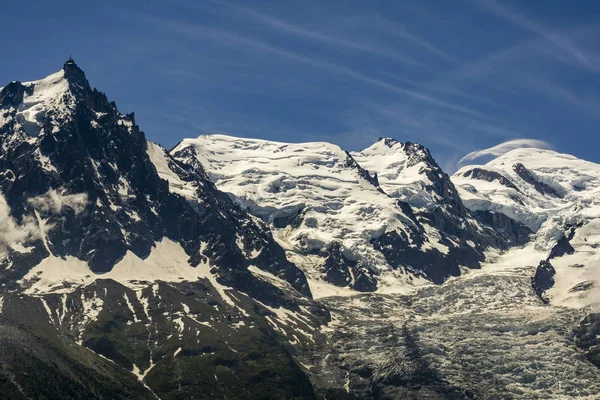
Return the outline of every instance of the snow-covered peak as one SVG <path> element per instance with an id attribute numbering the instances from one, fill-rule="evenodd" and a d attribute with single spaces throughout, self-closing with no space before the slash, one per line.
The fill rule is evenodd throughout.
<path id="1" fill-rule="evenodd" d="M 181 163 L 189 165 L 200 164 L 218 188 L 228 193 L 241 205 L 270 226 L 277 240 L 288 252 L 288 256 L 306 271 L 315 295 L 338 293 L 343 289 L 329 287 L 328 284 L 364 291 L 383 290 L 399 290 L 424 277 L 438 283 L 450 276 L 460 274 L 460 266 L 476 267 L 483 258 L 482 250 L 493 242 L 502 248 L 506 238 L 489 240 L 489 232 L 466 214 L 451 182 L 423 146 L 384 138 L 363 151 L 350 153 L 331 143 L 285 143 L 217 135 L 208 135 L 184 140 L 171 151 L 171 155 Z"/>
<path id="2" fill-rule="evenodd" d="M 352 155 L 362 166 L 370 171 L 377 173 L 380 184 L 386 193 L 393 197 L 403 197 L 403 190 L 406 186 L 421 182 L 423 187 L 431 183 L 425 173 L 425 162 L 410 163 L 409 155 L 406 153 L 404 144 L 392 139 L 381 139 L 369 147 L 359 152 L 351 152 Z"/>
<path id="3" fill-rule="evenodd" d="M 346 153 L 339 147 L 330 143 L 320 142 L 295 144 L 255 139 L 238 138 L 225 135 L 217 134 L 213 135 L 204 135 L 194 139 L 185 139 L 174 148 L 173 153 L 192 145 L 197 151 L 199 156 L 215 179 L 220 179 L 221 170 L 224 175 L 235 175 L 247 173 L 254 168 L 266 168 L 269 173 L 284 171 L 288 174 L 295 176 L 303 175 L 306 167 L 312 169 L 315 176 L 322 175 L 326 176 L 340 169 L 347 157 Z"/>
<path id="4" fill-rule="evenodd" d="M 379 184 L 384 191 L 392 197 L 397 198 L 417 208 L 432 209 L 444 204 L 462 215 L 462 205 L 449 178 L 437 164 L 427 149 L 422 145 L 409 142 L 403 143 L 391 138 L 383 138 L 362 151 L 351 153 L 358 163 L 364 168 L 377 175 Z"/>
<path id="5" fill-rule="evenodd" d="M 336 145 L 327 142 L 287 143 L 254 139 L 238 138 L 225 135 L 204 135 L 194 139 L 184 139 L 171 152 L 188 164 L 192 162 L 185 149 L 194 148 L 193 158 L 201 162 L 213 181 L 225 186 L 225 191 L 232 193 L 242 199 L 249 199 L 254 192 L 253 188 L 241 182 L 259 183 L 257 194 L 263 197 L 276 197 L 284 209 L 282 213 L 287 214 L 290 209 L 298 210 L 298 201 L 310 201 L 313 193 L 306 190 L 314 185 L 318 187 L 329 185 L 329 181 L 335 182 L 334 187 L 326 188 L 332 190 L 343 190 L 344 184 L 357 185 L 376 196 L 380 195 L 377 185 L 365 171 L 354 160 L 350 154 Z M 291 181 L 301 179 L 300 184 Z"/>
<path id="6" fill-rule="evenodd" d="M 394 148 L 402 148 L 402 143 L 392 138 L 380 138 L 374 143 L 360 152 L 370 154 L 384 153 Z"/>
<path id="7" fill-rule="evenodd" d="M 194 156 L 203 164 L 212 180 L 224 191 L 232 194 L 244 205 L 251 208 L 254 213 L 268 220 L 275 220 L 292 216 L 303 210 L 309 204 L 313 204 L 312 212 L 342 214 L 346 206 L 352 205 L 353 212 L 359 212 L 361 204 L 371 201 L 382 205 L 395 203 L 361 177 L 357 169 L 348 162 L 350 158 L 346 152 L 334 144 L 322 142 L 304 143 L 286 143 L 254 139 L 239 138 L 223 135 L 204 135 L 194 139 L 185 139 L 170 152 L 186 164 L 185 149 L 191 147 L 195 149 Z M 358 221 L 348 215 L 346 222 L 349 228 Z M 366 225 L 363 230 L 364 234 L 369 235 L 374 231 Z M 360 198 L 354 195 L 355 188 L 360 189 Z M 307 243 L 308 248 L 316 245 Z M 309 222 L 314 220 L 307 215 Z"/>
<path id="8" fill-rule="evenodd" d="M 488 166 L 507 170 L 511 170 L 515 173 L 515 165 L 520 164 L 524 165 L 531 171 L 536 174 L 541 183 L 546 183 L 555 189 L 558 192 L 550 197 L 562 197 L 570 192 L 576 192 L 578 193 L 597 190 L 600 186 L 598 179 L 600 176 L 600 165 L 587 161 L 579 159 L 573 155 L 563 154 L 551 150 L 539 149 L 517 149 L 508 153 L 489 162 Z"/>
<path id="9" fill-rule="evenodd" d="M 578 307 L 594 304 L 600 305 L 600 296 L 597 292 L 599 254 L 597 248 L 599 243 L 598 228 L 600 224 L 600 165 L 579 159 L 574 156 L 541 149 L 519 149 L 508 152 L 484 165 L 466 166 L 457 171 L 452 178 L 458 189 L 465 205 L 470 209 L 500 212 L 527 225 L 536 233 L 534 239 L 536 248 L 547 252 L 548 258 L 541 262 L 534 279 L 534 287 L 539 294 L 553 303 Z"/>
<path id="10" fill-rule="evenodd" d="M 65 115 L 73 108 L 74 102 L 70 92 L 69 82 L 65 77 L 64 70 L 61 70 L 43 79 L 36 81 L 24 83 L 25 91 L 22 104 L 18 107 L 17 114 L 17 121 L 22 124 L 24 130 L 31 136 L 38 136 L 41 131 L 45 116 L 51 111 L 55 113 Z M 52 129 L 58 129 L 55 125 Z"/>
<path id="11" fill-rule="evenodd" d="M 512 218 L 522 222 L 535 231 L 541 231 L 539 237 L 542 244 L 549 246 L 561 233 L 564 225 L 600 216 L 600 201 L 598 197 L 600 193 L 600 165 L 579 159 L 573 156 L 542 149 L 516 149 L 505 154 L 482 166 L 465 166 L 455 173 L 452 179 L 459 189 L 463 201 L 467 207 L 476 210 L 490 210 L 502 212 Z"/>
<path id="12" fill-rule="evenodd" d="M 36 137 L 44 133 L 51 133 L 58 130 L 58 125 L 68 120 L 75 106 L 75 100 L 71 89 L 71 85 L 65 74 L 66 68 L 39 80 L 20 83 L 13 82 L 6 86 L 0 93 L 0 129 L 9 124 L 14 127 L 16 132 L 22 132 L 31 137 Z M 44 132 L 45 128 L 51 132 Z"/>
<path id="13" fill-rule="evenodd" d="M 48 96 L 48 89 L 57 88 L 63 88 L 63 91 L 68 88 L 68 84 L 65 78 L 65 73 L 64 68 L 58 71 L 49 75 L 44 78 L 38 80 L 23 82 L 22 85 L 26 87 L 36 87 L 38 92 L 37 95 L 40 97 L 53 97 L 52 95 Z M 62 91 L 53 91 L 56 93 L 60 93 Z"/>

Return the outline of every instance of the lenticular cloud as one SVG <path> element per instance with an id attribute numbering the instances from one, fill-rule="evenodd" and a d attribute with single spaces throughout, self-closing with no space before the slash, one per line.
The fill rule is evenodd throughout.
<path id="1" fill-rule="evenodd" d="M 513 140 L 507 141 L 492 147 L 471 152 L 464 156 L 458 163 L 458 165 L 462 165 L 466 163 L 483 157 L 490 158 L 495 158 L 515 149 L 524 148 L 533 148 L 550 149 L 552 148 L 551 144 L 543 140 L 531 139 L 517 139 Z"/>

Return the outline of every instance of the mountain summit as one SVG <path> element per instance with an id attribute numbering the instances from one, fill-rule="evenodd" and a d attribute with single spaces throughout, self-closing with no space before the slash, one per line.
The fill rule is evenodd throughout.
<path id="1" fill-rule="evenodd" d="M 100 92 L 91 89 L 82 70 L 70 59 L 62 70 L 41 80 L 6 87 L 1 92 L 3 116 L 0 163 L 6 176 L 3 182 L 3 192 L 10 210 L 10 217 L 16 221 L 38 220 L 35 235 L 31 234 L 24 247 L 36 249 L 19 255 L 22 271 L 11 270 L 11 279 L 20 279 L 26 264 L 34 266 L 42 255 L 56 256 L 57 261 L 71 256 L 88 265 L 91 273 L 107 273 L 129 256 L 146 259 L 162 239 L 179 243 L 194 268 L 207 258 L 215 264 L 223 263 L 230 270 L 251 264 L 285 274 L 300 292 L 310 294 L 303 274 L 283 257 L 283 253 L 270 237 L 225 196 L 217 191 L 202 170 L 180 165 L 158 146 L 147 141 L 135 122 L 133 114 L 124 115 Z M 9 247 L 7 261 L 16 256 L 15 250 Z M 223 279 L 235 279 L 227 273 L 223 271 Z M 246 254 L 258 253 L 251 261 Z M 247 274 L 245 266 L 238 273 Z M 26 174 L 28 180 L 17 179 Z"/>
<path id="2" fill-rule="evenodd" d="M 424 280 L 440 283 L 449 277 L 459 275 L 461 266 L 478 269 L 484 258 L 483 252 L 489 248 L 503 249 L 527 242 L 529 229 L 502 216 L 484 212 L 472 213 L 465 208 L 449 176 L 442 171 L 427 149 L 420 145 L 383 139 L 362 151 L 349 153 L 329 143 L 282 143 L 215 135 L 184 140 L 171 151 L 171 155 L 182 163 L 200 163 L 220 189 L 228 193 L 242 207 L 269 225 L 291 259 L 304 270 L 313 286 L 323 290 L 317 296 L 342 292 L 339 288 L 347 288 L 365 292 L 405 290 L 417 281 Z M 491 230 L 485 219 L 504 219 L 505 225 L 502 230 Z"/>
<path id="3" fill-rule="evenodd" d="M 598 200 L 600 166 L 546 150 L 514 150 L 483 166 L 465 166 L 450 178 L 424 146 L 385 137 L 363 150 L 351 152 L 329 143 L 285 143 L 212 134 L 184 140 L 170 151 L 146 139 L 132 114 L 123 114 L 104 94 L 93 88 L 72 59 L 61 70 L 38 81 L 9 83 L 0 92 L 0 385 L 4 398 L 128 399 L 255 398 L 352 399 L 596 398 L 600 392 L 599 316 L 589 310 L 598 305 L 596 292 L 600 218 Z"/>
<path id="4" fill-rule="evenodd" d="M 0 233 L 0 284 L 5 292 L 0 298 L 3 317 L 22 323 L 26 302 L 18 296 L 25 296 L 43 312 L 29 321 L 51 333 L 54 329 L 144 379 L 164 395 L 177 388 L 177 381 L 195 373 L 191 367 L 180 366 L 179 377 L 161 376 L 150 380 L 150 375 L 164 369 L 174 370 L 175 356 L 195 342 L 202 331 L 218 331 L 211 341 L 203 337 L 205 351 L 184 354 L 190 360 L 210 352 L 209 363 L 225 356 L 246 374 L 253 370 L 243 362 L 248 352 L 257 351 L 253 363 L 267 370 L 290 371 L 289 380 L 260 379 L 260 383 L 288 393 L 287 385 L 296 385 L 296 390 L 313 390 L 296 384 L 301 373 L 296 364 L 289 364 L 287 351 L 272 339 L 276 328 L 283 332 L 297 325 L 277 322 L 286 315 L 272 313 L 281 306 L 296 311 L 315 327 L 327 321 L 327 314 L 310 301 L 311 293 L 303 272 L 286 259 L 284 250 L 275 242 L 269 230 L 244 211 L 214 186 L 201 167 L 179 163 L 161 147 L 146 140 L 131 114 L 122 114 L 104 94 L 90 87 L 83 71 L 70 59 L 63 69 L 41 80 L 7 85 L 0 93 L 0 211 L 6 224 Z M 224 340 L 248 324 L 260 328 L 237 343 L 247 350 L 235 349 L 237 340 Z M 272 342 L 267 353 L 244 341 L 261 337 Z M 123 346 L 132 329 L 146 332 L 129 345 Z M 196 383 L 220 397 L 216 384 Z M 277 356 L 287 364 L 278 367 Z M 201 390 L 192 384 L 186 391 Z M 46 354 L 46 359 L 55 359 L 56 354 Z M 164 379 L 173 381 L 159 388 Z M 312 335 L 298 341 L 315 340 Z"/>

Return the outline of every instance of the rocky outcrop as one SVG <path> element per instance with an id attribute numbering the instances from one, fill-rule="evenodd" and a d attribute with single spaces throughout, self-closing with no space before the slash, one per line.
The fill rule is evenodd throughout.
<path id="1" fill-rule="evenodd" d="M 93 273 L 107 273 L 130 251 L 142 259 L 147 257 L 157 241 L 166 237 L 181 244 L 194 267 L 207 257 L 217 269 L 219 279 L 228 285 L 240 288 L 256 278 L 246 269 L 250 264 L 288 280 L 295 289 L 309 296 L 310 291 L 303 273 L 287 260 L 283 251 L 264 227 L 260 226 L 225 194 L 218 191 L 199 165 L 185 165 L 173 159 L 165 152 L 158 155 L 167 164 L 168 172 L 192 189 L 193 199 L 186 198 L 176 191 L 158 172 L 155 163 L 149 156 L 149 144 L 137 125 L 133 114 L 123 115 L 105 95 L 90 87 L 83 71 L 70 60 L 52 82 L 8 85 L 3 91 L 1 107 L 16 117 L 15 102 L 23 102 L 23 91 L 35 92 L 42 85 L 62 85 L 64 91 L 40 101 L 48 103 L 38 116 L 40 129 L 38 136 L 31 140 L 19 125 L 5 125 L 1 136 L 0 169 L 11 173 L 2 180 L 3 194 L 15 221 L 33 220 L 37 214 L 49 229 L 43 232 L 45 241 L 31 239 L 27 245 L 36 249 L 25 254 L 10 250 L 9 259 L 19 266 L 2 274 L 0 280 L 9 283 L 20 279 L 49 252 L 58 257 L 72 256 L 86 262 Z M 248 253 L 261 253 L 250 261 Z M 28 179 L 12 179 L 11 176 L 26 176 Z"/>
<path id="2" fill-rule="evenodd" d="M 487 181 L 490 182 L 497 181 L 504 186 L 519 191 L 518 187 L 509 179 L 503 175 L 497 172 L 488 169 L 480 168 L 475 167 L 467 171 L 463 175 L 464 177 Z"/>
<path id="3" fill-rule="evenodd" d="M 549 195 L 555 197 L 563 197 L 563 194 L 553 187 L 544 182 L 537 179 L 535 175 L 522 164 L 518 163 L 513 165 L 513 169 L 517 174 L 520 177 L 526 182 L 533 186 L 540 194 L 545 195 Z"/>
<path id="4" fill-rule="evenodd" d="M 0 93 L 0 189 L 0 211 L 6 224 L 0 232 L 0 326 L 4 340 L 0 354 L 0 386 L 7 397 L 90 398 L 190 398 L 200 396 L 242 398 L 249 392 L 284 398 L 314 398 L 313 388 L 301 367 L 294 362 L 289 337 L 299 346 L 322 340 L 317 328 L 329 320 L 328 310 L 313 302 L 305 274 L 290 261 L 267 227 L 214 186 L 199 163 L 181 163 L 159 146 L 147 141 L 133 114 L 122 114 L 104 94 L 90 87 L 83 71 L 70 59 L 61 71 L 40 81 L 8 84 Z M 301 319 L 287 320 L 292 313 Z"/>

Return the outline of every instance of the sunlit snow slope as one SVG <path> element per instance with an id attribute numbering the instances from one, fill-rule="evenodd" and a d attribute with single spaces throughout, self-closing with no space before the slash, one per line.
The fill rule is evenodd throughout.
<path id="1" fill-rule="evenodd" d="M 47 387 L 60 392 L 38 394 L 63 398 L 71 391 L 109 398 L 276 398 L 553 399 L 598 398 L 600 391 L 600 315 L 585 306 L 596 306 L 600 237 L 600 166 L 553 152 L 533 149 L 513 151 L 484 166 L 464 167 L 451 180 L 422 145 L 383 138 L 360 152 L 348 152 L 330 143 L 282 143 L 215 135 L 183 140 L 172 152 L 146 140 L 131 114 L 123 115 L 105 95 L 90 86 L 82 70 L 70 59 L 60 71 L 36 82 L 12 82 L 0 90 L 0 362 L 0 385 L 7 396 Z M 75 376 L 83 385 L 69 386 Z M 12 372 L 35 370 L 36 374 Z"/>
<path id="2" fill-rule="evenodd" d="M 363 151 L 350 153 L 331 143 L 285 143 L 231 137 L 223 135 L 208 135 L 183 141 L 171 151 L 173 157 L 184 164 L 201 163 L 218 188 L 230 194 L 238 203 L 268 224 L 279 242 L 288 252 L 288 256 L 306 272 L 316 296 L 347 293 L 347 289 L 362 291 L 400 291 L 426 280 L 441 283 L 450 276 L 458 276 L 462 267 L 477 268 L 484 259 L 483 251 L 489 247 L 506 248 L 526 240 L 528 231 L 507 219 L 502 229 L 492 229 L 465 209 L 449 178 L 434 161 L 427 149 L 417 144 L 398 142 L 392 139 L 382 139 Z"/>
<path id="3" fill-rule="evenodd" d="M 452 178 L 466 206 L 473 210 L 493 210 L 504 214 L 527 225 L 536 232 L 534 242 L 537 248 L 548 251 L 548 259 L 539 267 L 536 277 L 539 294 L 545 293 L 549 301 L 559 304 L 581 306 L 596 303 L 600 298 L 593 289 L 597 284 L 600 272 L 599 254 L 600 237 L 598 231 L 600 223 L 600 165 L 548 150 L 530 149 L 518 149 L 510 152 L 482 166 L 467 166 L 456 172 Z"/>

